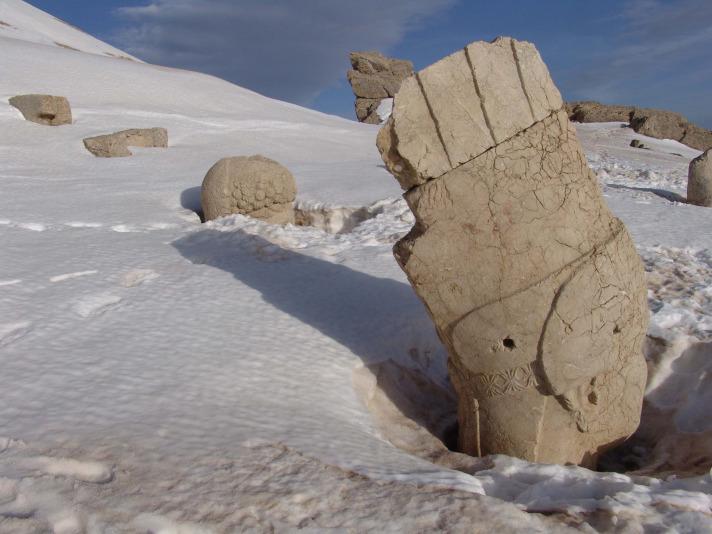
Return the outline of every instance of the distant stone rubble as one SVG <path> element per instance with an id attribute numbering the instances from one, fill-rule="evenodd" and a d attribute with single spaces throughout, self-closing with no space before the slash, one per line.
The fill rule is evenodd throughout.
<path id="1" fill-rule="evenodd" d="M 221 159 L 208 172 L 203 181 L 201 192 L 201 202 L 205 220 L 209 221 L 226 215 L 241 214 L 260 219 L 275 224 L 295 223 L 295 216 L 293 204 L 296 197 L 296 182 L 290 171 L 277 162 L 260 155 L 247 157 L 233 157 Z"/>
<path id="2" fill-rule="evenodd" d="M 712 150 L 711 148 L 690 163 L 687 190 L 687 201 L 689 203 L 705 207 L 712 207 Z"/>
<path id="3" fill-rule="evenodd" d="M 389 58 L 377 52 L 352 52 L 350 56 L 352 68 L 346 75 L 356 97 L 355 106 L 356 114 L 359 121 L 372 124 L 380 124 L 384 120 L 379 113 L 379 108 L 384 100 L 393 98 L 400 88 L 403 81 L 413 74 L 413 65 L 410 61 L 397 59 Z"/>
<path id="4" fill-rule="evenodd" d="M 662 139 L 672 139 L 698 150 L 706 150 L 712 147 L 712 132 L 689 122 L 685 117 L 678 113 L 668 111 L 630 106 L 608 105 L 590 101 L 573 102 L 566 105 L 570 120 L 583 123 L 606 122 L 625 122 L 630 124 L 631 128 L 642 135 Z"/>
<path id="5" fill-rule="evenodd" d="M 29 94 L 27 95 L 19 95 L 9 99 L 9 103 L 20 111 L 26 120 L 39 124 L 51 126 L 58 126 L 72 123 L 72 114 L 70 105 L 66 97 L 40 94 Z"/>
<path id="6" fill-rule="evenodd" d="M 491 43 L 476 42 L 405 80 L 395 98 L 392 116 L 378 134 L 377 144 L 387 167 L 406 191 L 405 198 L 416 217 L 415 227 L 394 246 L 394 255 L 429 312 L 449 353 L 449 372 L 458 395 L 459 449 L 471 455 L 504 454 L 542 463 L 571 463 L 594 466 L 598 455 L 633 434 L 639 423 L 647 373 L 642 347 L 648 321 L 645 275 L 641 260 L 623 223 L 612 215 L 602 197 L 597 178 L 587 163 L 558 91 L 534 44 L 500 37 Z"/>
<path id="7" fill-rule="evenodd" d="M 167 148 L 168 144 L 168 135 L 166 129 L 162 128 L 150 128 L 146 129 L 132 129 L 121 131 L 111 134 L 103 135 L 84 139 L 83 142 L 88 151 L 98 157 L 108 158 L 115 157 L 127 157 L 133 155 L 128 147 L 138 147 Z"/>

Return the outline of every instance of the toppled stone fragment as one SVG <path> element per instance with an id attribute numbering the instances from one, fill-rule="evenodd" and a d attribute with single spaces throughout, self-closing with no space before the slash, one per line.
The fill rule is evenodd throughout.
<path id="1" fill-rule="evenodd" d="M 274 224 L 294 223 L 294 210 L 293 205 L 296 195 L 296 184 L 293 176 L 287 169 L 275 161 L 259 155 L 248 157 L 239 157 L 225 158 L 217 162 L 208 172 L 202 184 L 201 199 L 204 216 L 206 221 L 233 214 L 242 214 L 261 219 Z"/>
<path id="2" fill-rule="evenodd" d="M 407 79 L 396 97 L 392 116 L 379 133 L 378 145 L 387 167 L 407 191 L 405 197 L 417 220 L 413 230 L 393 247 L 396 258 L 427 308 L 450 354 L 449 371 L 459 397 L 459 446 L 470 455 L 507 454 L 535 462 L 593 464 L 599 453 L 631 434 L 638 426 L 647 371 L 641 349 L 648 317 L 643 267 L 624 225 L 609 212 L 567 116 L 561 97 L 534 45 L 500 37 L 492 43 L 474 43 Z"/>
<path id="3" fill-rule="evenodd" d="M 98 157 L 108 158 L 115 157 L 127 157 L 133 155 L 127 147 L 141 147 L 164 148 L 168 147 L 168 135 L 166 129 L 162 128 L 151 128 L 147 129 L 132 129 L 118 132 L 111 134 L 98 136 L 84 139 L 83 142 L 88 151 Z"/>
<path id="4" fill-rule="evenodd" d="M 413 74 L 413 66 L 410 61 L 395 59 L 386 57 L 377 52 L 353 52 L 350 56 L 352 68 L 346 75 L 356 97 L 355 108 L 358 121 L 373 124 L 380 124 L 382 120 L 378 110 L 379 106 L 384 99 L 392 98 L 398 91 L 403 81 Z"/>
<path id="5" fill-rule="evenodd" d="M 26 120 L 39 124 L 53 126 L 72 124 L 72 115 L 70 105 L 66 97 L 58 96 L 35 94 L 28 95 L 21 95 L 10 98 L 9 103 L 20 111 Z"/>
<path id="6" fill-rule="evenodd" d="M 712 207 L 712 149 L 710 149 L 690 163 L 689 170 L 687 192 L 687 199 L 689 203 L 706 207 Z"/>

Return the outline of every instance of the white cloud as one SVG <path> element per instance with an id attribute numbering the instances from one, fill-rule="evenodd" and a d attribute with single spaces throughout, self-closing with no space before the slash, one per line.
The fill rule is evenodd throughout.
<path id="1" fill-rule="evenodd" d="M 712 127 L 708 86 L 712 83 L 712 57 L 709 52 L 712 48 L 712 0 L 628 0 L 623 3 L 618 17 L 609 21 L 609 26 L 604 30 L 612 35 L 607 43 L 584 54 L 579 63 L 571 65 L 567 70 L 564 86 L 572 99 L 595 99 L 610 103 L 631 104 L 669 109 L 683 113 L 691 119 L 708 127 Z"/>
<path id="2" fill-rule="evenodd" d="M 321 91 L 343 78 L 348 67 L 348 53 L 353 50 L 374 49 L 386 51 L 403 39 L 405 33 L 431 15 L 454 4 L 456 0 L 156 0 L 147 6 L 119 8 L 119 13 L 126 23 L 117 38 L 127 51 L 150 62 L 186 68 L 211 73 L 267 95 L 303 104 L 309 102 Z"/>

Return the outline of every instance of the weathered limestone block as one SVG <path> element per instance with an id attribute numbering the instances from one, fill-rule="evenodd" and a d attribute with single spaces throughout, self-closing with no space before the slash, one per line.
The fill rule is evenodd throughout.
<path id="1" fill-rule="evenodd" d="M 162 128 L 152 128 L 148 129 L 132 129 L 118 132 L 111 134 L 98 136 L 84 139 L 83 142 L 88 151 L 98 157 L 110 158 L 111 157 L 125 157 L 133 155 L 127 147 L 147 147 L 166 148 L 168 145 L 168 135 L 166 129 Z"/>
<path id="2" fill-rule="evenodd" d="M 53 126 L 63 125 L 72 123 L 72 116 L 70 104 L 66 98 L 61 96 L 57 96 L 36 94 L 21 95 L 10 98 L 9 103 L 20 111 L 26 120 L 39 124 Z"/>
<path id="3" fill-rule="evenodd" d="M 398 91 L 403 81 L 413 74 L 413 66 L 410 61 L 395 59 L 386 57 L 377 52 L 353 52 L 350 56 L 352 68 L 346 75 L 356 97 L 355 107 L 358 120 L 365 123 L 378 124 L 382 122 L 377 110 L 382 100 L 393 97 Z"/>
<path id="4" fill-rule="evenodd" d="M 394 248 L 394 254 L 431 315 L 450 355 L 450 374 L 459 397 L 460 448 L 475 456 L 499 452 L 538 462 L 592 464 L 601 451 L 632 434 L 639 422 L 647 368 L 641 351 L 648 318 L 644 270 L 625 226 L 610 213 L 602 198 L 595 175 L 589 168 L 560 96 L 534 45 L 501 37 L 492 43 L 475 43 L 425 69 L 405 82 L 395 99 L 393 115 L 379 133 L 378 145 L 386 165 L 407 191 L 405 197 L 416 218 L 416 225 Z"/>
<path id="5" fill-rule="evenodd" d="M 211 220 L 233 214 L 243 214 L 275 224 L 294 223 L 294 212 L 293 205 L 296 195 L 296 182 L 290 171 L 275 161 L 259 155 L 248 157 L 234 157 L 221 159 L 209 170 L 202 184 L 201 199 L 205 220 Z"/>
<path id="6" fill-rule="evenodd" d="M 711 148 L 690 163 L 689 170 L 687 192 L 687 199 L 689 203 L 706 207 L 712 207 L 712 149 Z"/>

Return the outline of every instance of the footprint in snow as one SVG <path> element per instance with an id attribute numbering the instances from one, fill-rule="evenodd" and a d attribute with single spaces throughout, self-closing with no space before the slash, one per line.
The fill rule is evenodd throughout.
<path id="1" fill-rule="evenodd" d="M 5 323 L 0 325 L 0 347 L 8 345 L 22 338 L 32 330 L 32 323 L 24 321 L 24 322 Z"/>
<path id="2" fill-rule="evenodd" d="M 127 288 L 136 287 L 144 283 L 155 279 L 159 277 L 159 274 L 152 270 L 148 269 L 136 269 L 128 272 L 124 274 L 120 282 L 122 286 Z"/>
<path id="3" fill-rule="evenodd" d="M 95 317 L 103 314 L 110 310 L 115 309 L 122 301 L 122 297 L 108 293 L 101 293 L 103 294 L 91 295 L 82 298 L 72 306 L 72 310 L 78 315 L 83 318 Z"/>

